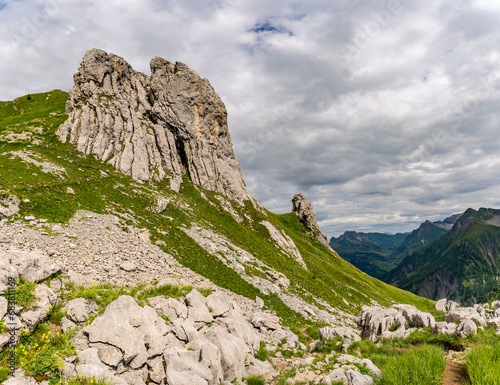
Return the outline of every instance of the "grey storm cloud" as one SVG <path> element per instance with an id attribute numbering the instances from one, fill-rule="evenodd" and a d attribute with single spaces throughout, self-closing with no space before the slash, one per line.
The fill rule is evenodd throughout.
<path id="1" fill-rule="evenodd" d="M 149 60 L 155 56 L 185 63 L 209 80 L 226 104 L 234 147 L 242 168 L 249 191 L 267 208 L 280 213 L 291 211 L 291 195 L 302 191 L 312 201 L 323 231 L 330 236 L 349 230 L 402 232 L 411 230 L 427 219 L 437 220 L 470 207 L 500 207 L 498 192 L 500 181 L 500 113 L 500 3 L 492 0 L 414 2 L 399 0 L 277 1 L 251 0 L 184 1 L 178 0 L 0 0 L 0 99 L 7 100 L 29 93 L 41 92 L 57 88 L 68 90 L 72 87 L 72 76 L 87 49 L 100 48 L 122 56 L 141 72 L 149 73 Z"/>

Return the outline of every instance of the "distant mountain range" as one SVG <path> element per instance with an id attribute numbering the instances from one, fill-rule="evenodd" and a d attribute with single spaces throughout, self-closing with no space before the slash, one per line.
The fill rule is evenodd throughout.
<path id="1" fill-rule="evenodd" d="M 477 211 L 470 208 L 458 219 L 452 229 L 436 241 L 404 258 L 399 265 L 384 277 L 384 281 L 404 289 L 432 299 L 448 297 L 464 304 L 480 302 L 497 298 L 500 278 L 500 210 L 483 208 Z"/>
<path id="2" fill-rule="evenodd" d="M 354 231 L 347 231 L 337 238 L 333 237 L 330 241 L 330 246 L 343 258 L 354 265 L 361 270 L 370 275 L 379 279 L 397 266 L 392 261 L 394 260 L 390 256 L 406 238 L 408 234 L 400 233 L 393 235 L 378 233 L 358 233 Z"/>
<path id="3" fill-rule="evenodd" d="M 432 242 L 439 239 L 443 235 L 447 233 L 452 228 L 455 221 L 459 218 L 461 214 L 456 214 L 442 221 L 432 222 L 428 220 L 421 224 L 418 229 L 412 231 L 395 251 L 391 256 L 395 265 L 397 265 L 407 256 L 419 249 L 426 246 Z"/>
<path id="4" fill-rule="evenodd" d="M 333 237 L 330 241 L 330 245 L 338 254 L 361 270 L 374 277 L 379 279 L 383 279 L 391 271 L 406 257 L 421 248 L 426 246 L 448 232 L 461 214 L 456 214 L 442 221 L 431 222 L 427 220 L 419 226 L 419 228 L 409 233 L 398 233 L 393 235 L 380 233 L 358 233 L 354 231 L 347 231 L 342 235 L 337 238 Z"/>

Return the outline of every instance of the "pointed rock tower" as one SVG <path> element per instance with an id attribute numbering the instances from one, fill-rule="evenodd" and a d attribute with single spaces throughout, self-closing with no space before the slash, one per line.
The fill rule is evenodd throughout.
<path id="1" fill-rule="evenodd" d="M 307 201 L 306 197 L 302 194 L 295 194 L 292 199 L 292 210 L 299 216 L 300 220 L 305 227 L 310 230 L 315 234 L 317 240 L 327 246 L 329 246 L 328 238 L 326 236 L 319 228 L 313 208 L 313 203 Z"/>
<path id="2" fill-rule="evenodd" d="M 151 60 L 151 77 L 136 71 L 122 58 L 94 48 L 86 53 L 78 71 L 74 76 L 75 85 L 70 93 L 65 110 L 70 118 L 56 131 L 61 141 L 75 143 L 78 150 L 108 163 L 140 182 L 169 179 L 171 188 L 177 191 L 182 183 L 182 176 L 186 171 L 193 183 L 206 189 L 219 192 L 231 199 L 240 202 L 251 197 L 246 190 L 239 164 L 234 154 L 227 124 L 227 112 L 223 102 L 206 79 L 201 79 L 199 75 L 184 64 L 178 62 L 174 64 L 158 57 Z"/>

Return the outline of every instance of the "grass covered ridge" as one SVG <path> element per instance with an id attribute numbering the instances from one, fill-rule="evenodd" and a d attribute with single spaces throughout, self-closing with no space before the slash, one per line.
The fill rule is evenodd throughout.
<path id="1" fill-rule="evenodd" d="M 243 206 L 228 202 L 244 221 L 236 221 L 216 197 L 216 193 L 193 186 L 186 173 L 179 194 L 169 190 L 167 181 L 140 184 L 110 166 L 76 150 L 74 145 L 61 143 L 54 134 L 59 125 L 68 117 L 63 112 L 68 93 L 57 91 L 21 97 L 12 102 L 0 102 L 0 194 L 14 194 L 22 200 L 18 217 L 32 215 L 57 223 L 66 223 L 80 208 L 102 214 L 111 213 L 121 218 L 126 224 L 150 229 L 152 242 L 160 242 L 163 249 L 177 258 L 181 263 L 208 278 L 220 286 L 253 299 L 258 295 L 263 298 L 268 308 L 275 310 L 294 331 L 300 334 L 310 323 L 299 314 L 291 310 L 275 295 L 265 295 L 193 241 L 182 229 L 195 223 L 222 236 L 235 245 L 249 252 L 273 269 L 286 275 L 291 281 L 290 292 L 323 309 L 325 303 L 352 314 L 357 314 L 362 305 L 369 305 L 373 299 L 383 305 L 394 303 L 410 303 L 425 311 L 432 307 L 433 302 L 387 285 L 363 273 L 318 242 L 305 228 L 294 213 L 280 215 L 259 212 L 249 201 Z M 261 224 L 264 219 L 291 237 L 300 251 L 308 269 L 304 269 L 293 259 L 277 248 L 265 226 Z M 38 167 L 12 155 L 12 151 L 29 151 L 36 160 L 50 163 L 65 170 L 61 175 L 44 172 Z M 155 205 L 158 195 L 171 200 L 164 214 L 158 215 L 146 208 Z M 13 141 L 5 138 L 5 132 L 32 132 L 31 139 Z M 258 275 L 263 273 L 249 269 L 246 273 Z M 68 187 L 75 193 L 67 194 Z"/>

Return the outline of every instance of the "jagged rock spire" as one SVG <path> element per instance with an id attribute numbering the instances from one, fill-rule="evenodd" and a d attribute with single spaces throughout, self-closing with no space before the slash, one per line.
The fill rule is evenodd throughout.
<path id="1" fill-rule="evenodd" d="M 75 85 L 71 91 L 66 107 L 69 118 L 57 131 L 61 141 L 75 143 L 78 150 L 107 162 L 141 182 L 169 178 L 171 187 L 177 191 L 182 181 L 182 174 L 187 171 L 193 183 L 209 190 L 218 191 L 238 202 L 249 198 L 239 164 L 234 154 L 227 124 L 227 113 L 224 104 L 207 79 L 201 79 L 197 73 L 181 63 L 171 63 L 158 57 L 151 60 L 151 77 L 136 71 L 122 58 L 97 49 L 86 52 L 78 72 L 74 76 Z"/>
<path id="2" fill-rule="evenodd" d="M 320 231 L 319 226 L 316 220 L 315 214 L 313 208 L 313 203 L 307 201 L 306 197 L 302 194 L 297 194 L 293 196 L 292 201 L 293 206 L 292 209 L 299 217 L 304 226 L 315 233 L 318 240 L 322 243 L 328 246 L 329 242 L 325 234 Z"/>

